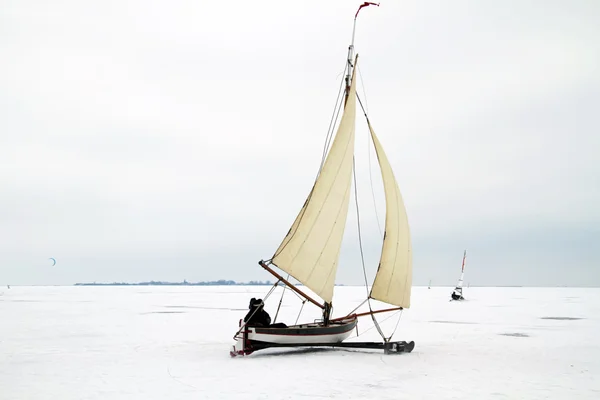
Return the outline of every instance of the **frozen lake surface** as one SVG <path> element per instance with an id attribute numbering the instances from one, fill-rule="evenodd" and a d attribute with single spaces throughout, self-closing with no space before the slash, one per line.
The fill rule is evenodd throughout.
<path id="1" fill-rule="evenodd" d="M 566 288 L 465 288 L 465 302 L 449 302 L 450 287 L 413 287 L 412 307 L 403 312 L 394 339 L 417 342 L 413 353 L 387 356 L 380 351 L 319 349 L 309 350 L 264 350 L 246 357 L 230 358 L 229 351 L 240 318 L 244 318 L 250 297 L 263 297 L 269 287 L 255 286 L 196 287 L 13 287 L 0 289 L 0 357 L 0 399 L 79 399 L 409 399 L 600 399 L 600 289 Z M 365 298 L 365 287 L 336 287 L 334 315 L 340 316 L 350 311 Z M 278 320 L 290 324 L 296 320 L 301 303 L 295 295 L 286 292 Z M 354 334 L 350 340 L 380 340 L 370 318 L 360 318 L 358 328 L 359 338 Z M 319 309 L 306 303 L 299 323 L 319 317 Z M 280 295 L 277 291 L 267 302 L 266 310 L 274 317 Z M 391 333 L 398 320 L 396 314 L 382 324 L 385 334 Z M 381 321 L 390 315 L 383 314 L 377 318 Z"/>

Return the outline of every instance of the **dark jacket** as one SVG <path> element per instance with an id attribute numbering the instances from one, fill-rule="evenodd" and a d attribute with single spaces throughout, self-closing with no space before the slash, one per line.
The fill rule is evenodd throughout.
<path id="1" fill-rule="evenodd" d="M 269 326 L 271 322 L 271 319 L 269 315 L 264 309 L 264 304 L 261 299 L 252 298 L 249 305 L 249 311 L 244 318 L 244 322 L 249 326 Z"/>

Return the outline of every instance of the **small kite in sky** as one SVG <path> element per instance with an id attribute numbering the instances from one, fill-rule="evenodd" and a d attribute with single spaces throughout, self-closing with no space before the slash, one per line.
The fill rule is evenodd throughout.
<path id="1" fill-rule="evenodd" d="M 56 260 L 54 258 L 50 258 L 48 259 L 53 261 L 52 267 L 53 266 L 56 264 Z"/>

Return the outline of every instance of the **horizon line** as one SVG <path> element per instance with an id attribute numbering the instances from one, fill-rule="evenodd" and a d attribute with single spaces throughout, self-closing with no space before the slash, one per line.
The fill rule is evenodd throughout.
<path id="1" fill-rule="evenodd" d="M 143 282 L 143 283 L 85 283 L 63 284 L 8 284 L 5 286 L 16 287 L 63 287 L 86 286 L 273 286 L 275 283 L 267 284 L 263 283 L 259 284 L 246 283 L 226 284 L 194 284 L 166 283 L 152 284 Z M 476 288 L 600 288 L 600 285 L 587 286 L 573 285 L 472 285 L 468 287 L 463 286 L 463 289 Z M 450 288 L 456 287 L 453 285 L 425 285 L 412 285 L 412 287 Z M 364 285 L 354 284 L 337 284 L 336 287 L 364 287 Z M 286 286 L 279 284 L 283 287 Z M 297 285 L 301 286 L 305 285 Z"/>

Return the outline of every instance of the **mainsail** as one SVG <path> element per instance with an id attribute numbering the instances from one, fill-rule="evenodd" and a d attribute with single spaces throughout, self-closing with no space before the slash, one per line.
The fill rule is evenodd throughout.
<path id="1" fill-rule="evenodd" d="M 386 203 L 386 215 L 384 239 L 380 261 L 377 273 L 371 290 L 370 297 L 383 302 L 405 308 L 410 308 L 410 303 L 412 280 L 412 262 L 411 241 L 407 215 L 400 191 L 392 169 L 383 148 L 369 122 L 368 124 L 380 166 L 384 188 Z"/>
<path id="2" fill-rule="evenodd" d="M 355 61 L 351 84 L 341 121 L 329 152 L 317 179 L 305 203 L 289 231 L 272 258 L 272 263 L 289 274 L 309 288 L 328 303 L 332 301 L 340 250 L 348 213 L 353 163 L 355 134 L 356 84 L 354 78 L 356 67 Z"/>

